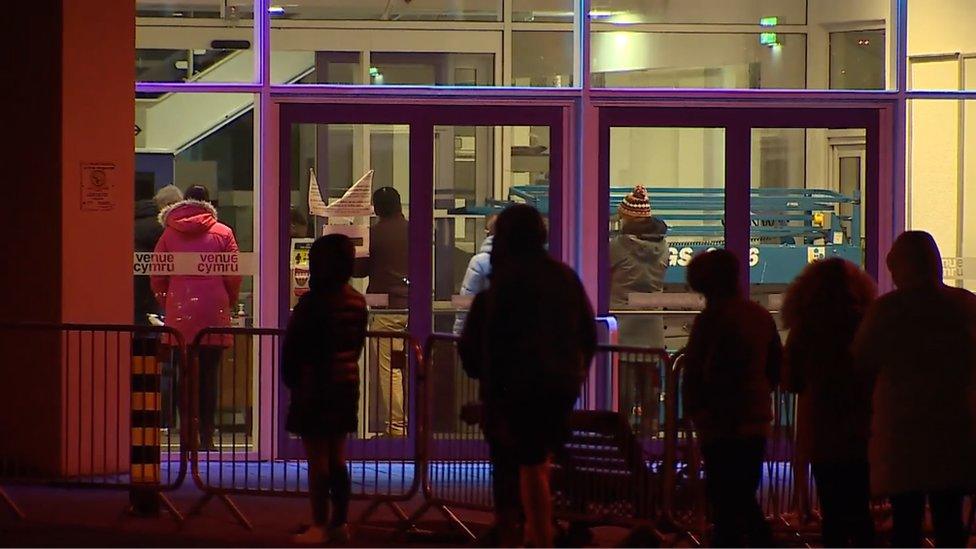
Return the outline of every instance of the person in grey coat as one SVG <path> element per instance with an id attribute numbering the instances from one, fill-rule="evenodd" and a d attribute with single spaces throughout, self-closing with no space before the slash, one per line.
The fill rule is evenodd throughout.
<path id="1" fill-rule="evenodd" d="M 667 226 L 665 222 L 652 215 L 650 203 L 645 187 L 637 185 L 619 205 L 620 233 L 611 240 L 609 249 L 611 281 L 610 309 L 616 311 L 634 309 L 630 302 L 630 293 L 649 294 L 663 291 L 664 278 L 668 263 Z M 631 423 L 643 434 L 657 430 L 659 423 L 659 400 L 661 380 L 656 376 L 650 376 L 646 364 L 631 364 L 623 363 L 620 372 L 620 400 L 631 413 Z M 618 314 L 619 343 L 623 345 L 660 348 L 664 348 L 664 325 L 662 316 L 635 312 Z"/>

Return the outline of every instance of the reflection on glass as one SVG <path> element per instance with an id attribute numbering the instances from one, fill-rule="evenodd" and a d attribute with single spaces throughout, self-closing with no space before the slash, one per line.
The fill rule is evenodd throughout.
<path id="1" fill-rule="evenodd" d="M 809 262 L 826 257 L 840 257 L 863 266 L 863 217 L 865 133 L 863 129 L 840 129 L 836 130 L 791 128 L 787 129 L 754 129 L 752 133 L 752 152 L 751 217 L 749 263 L 753 297 L 774 311 L 779 309 L 785 289 Z"/>
<path id="2" fill-rule="evenodd" d="M 391 21 L 500 21 L 500 3 L 496 0 L 296 0 L 287 2 L 274 3 L 270 9 L 273 20 L 368 20 Z"/>
<path id="3" fill-rule="evenodd" d="M 801 34 L 776 33 L 774 43 L 764 43 L 766 36 L 757 34 L 630 32 L 626 31 L 593 32 L 591 67 L 594 87 L 710 88 L 804 88 L 806 80 L 806 36 Z"/>
<path id="4" fill-rule="evenodd" d="M 513 50 L 512 85 L 519 87 L 571 87 L 573 83 L 574 40 L 572 31 L 531 31 L 525 32 L 517 31 L 512 33 Z"/>
<path id="5" fill-rule="evenodd" d="M 572 0 L 512 0 L 512 20 L 516 22 L 559 22 L 572 23 L 574 19 L 574 12 L 577 3 Z"/>
<path id="6" fill-rule="evenodd" d="M 201 19 L 224 19 L 230 21 L 241 18 L 253 18 L 253 0 L 136 0 L 136 16 L 148 18 Z"/>
<path id="7" fill-rule="evenodd" d="M 685 0 L 674 2 L 659 2 L 643 0 L 592 0 L 590 16 L 592 21 L 619 24 L 651 23 L 656 24 L 747 24 L 758 25 L 765 18 L 768 22 L 772 17 L 777 24 L 798 25 L 806 24 L 807 0 L 734 0 L 719 2 L 711 0 Z M 541 0 L 523 0 L 528 3 L 542 4 Z"/>
<path id="8" fill-rule="evenodd" d="M 136 0 L 136 48 L 135 69 L 137 81 L 152 82 L 198 82 L 202 83 L 249 82 L 254 80 L 253 29 L 253 2 L 245 0 Z"/>
<path id="9" fill-rule="evenodd" d="M 840 32 L 830 33 L 830 89 L 885 89 L 885 54 L 886 50 L 884 29 L 878 30 Z"/>

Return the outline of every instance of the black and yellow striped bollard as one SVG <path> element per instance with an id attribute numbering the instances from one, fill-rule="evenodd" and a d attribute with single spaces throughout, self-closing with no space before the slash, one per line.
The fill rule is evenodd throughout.
<path id="1" fill-rule="evenodd" d="M 155 338 L 134 338 L 132 348 L 131 394 L 130 392 L 131 413 L 130 502 L 133 513 L 141 515 L 158 515 L 160 507 L 159 486 L 161 479 L 160 475 L 161 449 L 161 367 L 157 359 L 159 340 Z"/>

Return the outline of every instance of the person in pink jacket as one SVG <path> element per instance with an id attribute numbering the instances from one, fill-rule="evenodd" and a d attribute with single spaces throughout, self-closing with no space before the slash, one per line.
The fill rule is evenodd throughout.
<path id="1" fill-rule="evenodd" d="M 165 323 L 180 332 L 187 346 L 192 344 L 200 331 L 208 327 L 230 327 L 232 308 L 237 301 L 242 278 L 237 275 L 178 275 L 151 276 L 152 291 L 165 312 Z M 159 212 L 159 220 L 165 229 L 155 248 L 155 253 L 238 253 L 238 246 L 232 229 L 217 221 L 217 211 L 209 200 L 209 193 L 205 187 L 197 185 L 186 190 L 184 200 L 171 205 Z M 210 450 L 215 448 L 213 443 L 219 366 L 223 349 L 230 346 L 232 338 L 228 336 L 207 336 L 203 338 L 199 356 L 200 432 L 201 449 Z"/>

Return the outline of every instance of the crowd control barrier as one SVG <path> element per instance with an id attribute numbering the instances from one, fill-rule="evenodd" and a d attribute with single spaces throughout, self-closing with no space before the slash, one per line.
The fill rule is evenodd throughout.
<path id="1" fill-rule="evenodd" d="M 631 526 L 654 525 L 663 513 L 668 476 L 663 473 L 673 467 L 673 458 L 664 445 L 665 420 L 661 389 L 657 382 L 670 368 L 670 357 L 662 350 L 600 344 L 571 419 L 571 438 L 553 462 L 552 489 L 556 516 L 571 523 L 574 528 L 608 524 Z M 425 459 L 422 477 L 425 502 L 406 522 L 412 525 L 428 512 L 435 509 L 468 537 L 476 537 L 460 519 L 453 509 L 493 510 L 492 475 L 488 448 L 479 425 L 471 422 L 480 416 L 478 382 L 465 375 L 457 349 L 458 336 L 434 333 L 426 342 L 424 355 L 428 382 L 422 401 L 422 417 L 428 422 L 423 450 Z"/>
<path id="2" fill-rule="evenodd" d="M 284 330 L 255 328 L 209 328 L 198 333 L 189 351 L 193 375 L 189 401 L 195 419 L 192 438 L 191 476 L 203 495 L 190 512 L 194 515 L 215 498 L 223 502 L 241 525 L 251 530 L 251 523 L 230 497 L 237 495 L 308 496 L 308 471 L 301 440 L 285 430 L 289 393 L 280 380 L 280 371 Z M 387 505 L 403 520 L 407 516 L 397 503 L 411 499 L 419 490 L 419 449 L 421 427 L 412 405 L 423 365 L 419 348 L 408 335 L 398 332 L 369 332 L 361 362 L 359 428 L 347 441 L 347 464 L 352 484 L 352 498 L 371 501 L 358 520 L 365 521 L 379 506 Z M 391 375 L 391 370 L 403 375 Z"/>
<path id="3" fill-rule="evenodd" d="M 182 367 L 186 364 L 183 339 L 174 329 L 162 327 L 96 324 L 0 323 L 0 359 L 9 365 L 3 370 L 11 373 L 0 399 L 0 416 L 20 420 L 4 422 L 0 442 L 0 498 L 20 517 L 24 515 L 2 489 L 2 485 L 37 484 L 62 487 L 128 490 L 133 511 L 154 514 L 162 504 L 178 521 L 183 518 L 164 493 L 177 489 L 186 477 L 188 459 L 181 414 L 186 396 Z"/>

